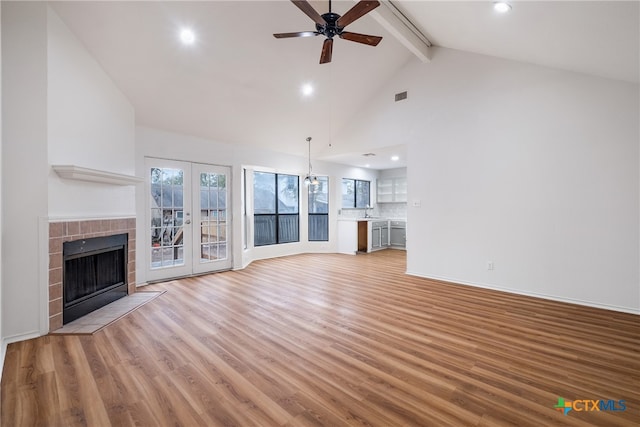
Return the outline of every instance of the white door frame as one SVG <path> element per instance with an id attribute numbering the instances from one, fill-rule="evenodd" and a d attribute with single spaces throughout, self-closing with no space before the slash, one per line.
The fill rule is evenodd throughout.
<path id="1" fill-rule="evenodd" d="M 231 211 L 231 168 L 227 166 L 217 166 L 188 162 L 145 157 L 145 238 L 144 242 L 146 271 L 148 281 L 152 282 L 229 269 L 232 267 Z M 164 206 L 159 206 L 151 192 L 151 168 L 182 170 L 182 203 L 177 205 L 164 201 L 159 202 Z M 212 213 L 213 208 L 203 212 L 200 197 L 201 190 L 200 181 L 200 173 L 224 174 L 226 178 L 224 196 L 225 203 L 224 222 L 217 217 L 219 211 L 215 212 L 216 217 L 214 221 L 205 214 Z M 212 232 L 206 234 L 216 236 L 215 243 L 201 242 L 205 235 L 202 231 L 203 220 Z M 215 246 L 216 254 L 224 254 L 224 259 L 201 256 L 201 249 L 209 255 Z M 170 191 L 163 188 L 160 192 L 170 194 Z M 162 256 L 169 259 L 163 261 Z"/>

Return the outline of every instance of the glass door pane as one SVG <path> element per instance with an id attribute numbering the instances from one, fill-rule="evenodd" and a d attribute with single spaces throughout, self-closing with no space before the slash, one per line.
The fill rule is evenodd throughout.
<path id="1" fill-rule="evenodd" d="M 156 280 L 190 274 L 191 232 L 189 226 L 191 196 L 189 191 L 184 190 L 189 189 L 190 175 L 190 164 L 182 162 L 175 162 L 153 159 L 147 159 L 149 200 L 148 221 L 149 226 L 147 239 L 149 259 L 148 270 L 150 280 Z"/>
<path id="2" fill-rule="evenodd" d="M 201 228 L 200 243 L 200 263 L 214 260 L 226 258 L 224 228 L 224 218 L 225 206 L 224 208 L 225 175 L 202 172 L 200 175 Z"/>
<path id="3" fill-rule="evenodd" d="M 199 228 L 198 235 L 194 235 L 194 254 L 198 254 L 194 262 L 194 272 L 199 273 L 224 269 L 229 269 L 231 265 L 230 242 L 230 226 L 228 212 L 229 202 L 229 183 L 230 169 L 226 167 L 193 164 L 194 174 L 199 184 L 198 188 L 193 189 L 195 205 L 194 210 L 194 219 Z"/>
<path id="4" fill-rule="evenodd" d="M 184 213 L 183 209 L 184 171 L 179 169 L 165 168 L 151 168 L 151 194 L 152 198 L 151 217 L 151 243 L 152 249 L 151 268 L 157 268 L 184 265 L 184 234 L 183 225 Z"/>

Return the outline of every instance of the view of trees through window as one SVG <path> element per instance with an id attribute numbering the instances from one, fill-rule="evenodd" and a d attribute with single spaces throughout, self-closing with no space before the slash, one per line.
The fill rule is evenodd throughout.
<path id="1" fill-rule="evenodd" d="M 309 241 L 329 241 L 328 228 L 328 177 L 317 177 L 318 185 L 309 185 L 308 189 L 309 203 Z"/>
<path id="2" fill-rule="evenodd" d="M 150 169 L 151 205 L 151 267 L 154 268 L 184 265 L 184 246 L 182 230 L 184 209 L 183 204 L 183 171 L 179 169 L 165 168 L 154 168 Z"/>
<path id="3" fill-rule="evenodd" d="M 254 245 L 258 246 L 294 242 L 299 242 L 299 177 L 294 175 L 279 174 L 255 171 L 254 176 Z"/>
<path id="4" fill-rule="evenodd" d="M 367 208 L 370 204 L 370 181 L 343 178 L 342 183 L 342 208 Z"/>

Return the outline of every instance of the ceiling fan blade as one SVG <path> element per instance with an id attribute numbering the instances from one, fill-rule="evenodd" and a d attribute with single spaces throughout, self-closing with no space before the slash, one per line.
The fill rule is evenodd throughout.
<path id="1" fill-rule="evenodd" d="M 361 17 L 372 10 L 379 6 L 381 4 L 376 0 L 362 0 L 354 6 L 342 16 L 338 19 L 336 23 L 338 27 L 344 27 Z"/>
<path id="2" fill-rule="evenodd" d="M 332 53 L 333 39 L 328 38 L 324 41 L 323 45 L 320 60 L 320 64 L 328 63 L 331 62 L 332 57 Z"/>
<path id="3" fill-rule="evenodd" d="M 319 35 L 319 33 L 310 31 L 304 31 L 306 32 L 302 32 L 280 33 L 274 34 L 272 35 L 276 38 L 283 38 L 302 37 L 310 37 Z"/>
<path id="4" fill-rule="evenodd" d="M 378 36 L 367 35 L 344 31 L 340 34 L 340 38 L 351 41 L 373 46 L 377 46 L 382 39 L 382 37 Z"/>
<path id="5" fill-rule="evenodd" d="M 326 25 L 326 22 L 322 17 L 306 0 L 291 0 L 297 7 L 315 22 L 321 26 Z"/>

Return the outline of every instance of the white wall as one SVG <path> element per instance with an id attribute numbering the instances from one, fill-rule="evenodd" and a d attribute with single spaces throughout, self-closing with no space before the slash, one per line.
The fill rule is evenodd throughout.
<path id="1" fill-rule="evenodd" d="M 42 313 L 42 306 L 46 307 L 46 293 L 42 294 L 42 272 L 39 266 L 43 263 L 41 241 L 41 219 L 47 216 L 47 32 L 47 5 L 41 2 L 2 2 L 2 120 L 3 124 L 2 149 L 2 338 L 6 342 L 38 335 L 47 321 L 46 313 Z"/>
<path id="2" fill-rule="evenodd" d="M 96 63 L 44 2 L 2 2 L 2 226 L 1 307 L 3 344 L 48 333 L 48 222 L 50 218 L 106 217 L 135 215 L 135 195 L 133 187 L 117 187 L 98 184 L 62 181 L 50 169 L 50 164 L 69 164 L 127 174 L 134 174 L 135 131 L 133 109 Z"/>
<path id="3" fill-rule="evenodd" d="M 307 242 L 307 223 L 304 219 L 308 212 L 306 192 L 300 199 L 300 242 L 294 243 L 253 248 L 251 243 L 253 238 L 252 222 L 249 221 L 249 237 L 250 243 L 247 250 L 243 250 L 242 239 L 242 179 L 243 169 L 249 169 L 249 179 L 253 170 L 260 170 L 299 175 L 303 178 L 307 172 L 307 158 L 298 157 L 247 146 L 228 144 L 180 134 L 142 127 L 138 127 L 136 135 L 136 168 L 138 177 L 146 177 L 144 161 L 145 157 L 151 157 L 228 166 L 232 167 L 232 210 L 233 268 L 242 268 L 253 260 L 309 252 L 335 252 L 337 247 L 337 228 L 336 223 L 341 200 L 341 178 L 353 178 L 374 180 L 377 172 L 324 162 L 312 161 L 314 174 L 330 176 L 330 242 Z M 139 214 L 137 228 L 138 242 L 136 263 L 137 267 L 136 276 L 139 283 L 145 283 L 148 252 L 145 241 L 147 223 L 144 214 Z M 148 196 L 146 190 L 138 192 L 137 201 L 137 211 L 145 213 Z M 252 200 L 251 186 L 249 183 L 247 195 L 250 213 Z"/>
<path id="4" fill-rule="evenodd" d="M 362 115 L 370 126 L 366 131 L 348 130 L 344 136 L 355 143 L 395 135 L 396 141 L 408 144 L 409 225 L 408 246 L 408 270 L 411 274 L 625 311 L 640 313 L 639 162 L 639 89 L 637 85 L 445 49 L 437 49 L 431 63 L 410 62 Z M 401 105 L 389 103 L 388 96 L 399 89 L 408 90 L 408 99 Z M 493 261 L 495 270 L 487 271 L 487 261 Z M 412 207 L 414 201 L 422 206 Z"/>
<path id="5" fill-rule="evenodd" d="M 399 178 L 406 177 L 407 175 L 407 171 L 406 167 L 401 167 L 403 168 L 397 168 L 380 170 L 378 174 L 380 179 L 389 178 Z"/>
<path id="6" fill-rule="evenodd" d="M 49 9 L 48 20 L 48 148 L 49 165 L 73 165 L 111 172 L 131 175 L 135 174 L 135 120 L 133 107 L 84 47 L 53 11 Z M 135 187 L 110 185 L 62 179 L 51 169 L 49 175 L 49 218 L 78 218 L 131 216 L 135 214 Z"/>
<path id="7" fill-rule="evenodd" d="M 0 237 L 0 381 L 1 381 L 6 350 L 6 344 L 3 339 L 2 328 L 2 243 Z M 2 135 L 3 131 L 2 124 L 2 47 L 2 24 L 1 26 L 2 18 L 2 7 L 0 7 L 0 165 L 2 165 Z M 0 230 L 2 226 L 2 174 L 0 170 Z"/>

